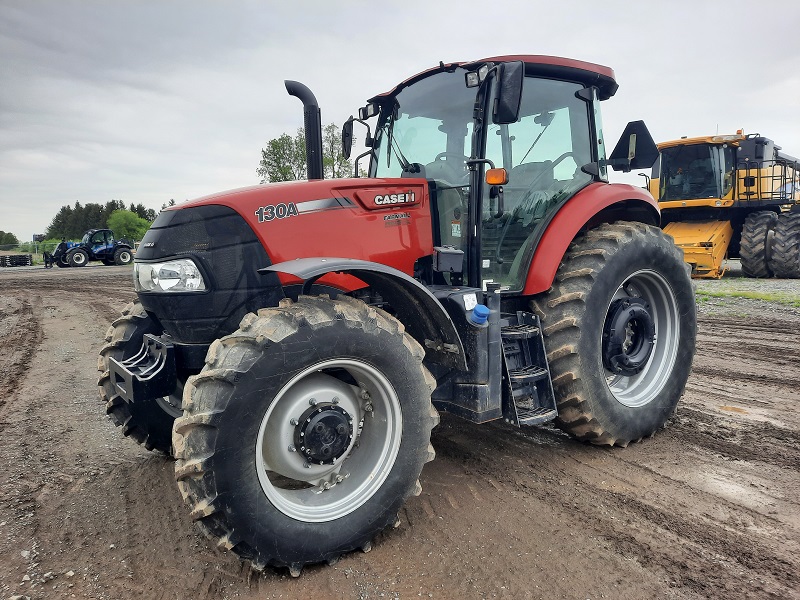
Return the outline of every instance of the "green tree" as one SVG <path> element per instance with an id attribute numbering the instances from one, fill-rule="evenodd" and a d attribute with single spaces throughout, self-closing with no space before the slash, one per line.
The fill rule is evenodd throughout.
<path id="1" fill-rule="evenodd" d="M 349 159 L 345 158 L 341 152 L 342 143 L 341 132 L 339 127 L 332 123 L 324 128 L 323 133 L 323 166 L 325 178 L 340 178 L 352 176 L 353 168 L 352 163 Z"/>
<path id="2" fill-rule="evenodd" d="M 285 133 L 277 138 L 268 141 L 266 147 L 261 152 L 261 160 L 255 173 L 261 178 L 260 183 L 298 180 L 307 178 L 305 143 L 305 135 L 304 128 L 299 128 L 294 138 Z M 323 170 L 325 178 L 337 178 L 349 176 L 352 171 L 352 162 L 341 155 L 341 139 L 339 127 L 334 124 L 329 124 L 323 130 Z"/>
<path id="3" fill-rule="evenodd" d="M 256 173 L 261 179 L 260 183 L 298 180 L 306 178 L 305 137 L 303 128 L 299 128 L 294 138 L 285 133 L 278 137 L 267 142 L 267 147 L 261 150 L 262 156 Z"/>
<path id="4" fill-rule="evenodd" d="M 0 248 L 5 249 L 6 246 L 14 246 L 19 245 L 19 241 L 17 237 L 12 233 L 8 232 L 0 231 Z"/>
<path id="5" fill-rule="evenodd" d="M 134 240 L 141 240 L 151 224 L 151 222 L 139 216 L 134 212 L 122 209 L 123 210 L 115 210 L 108 219 L 108 226 L 114 233 L 117 239 L 122 238 L 128 238 Z"/>

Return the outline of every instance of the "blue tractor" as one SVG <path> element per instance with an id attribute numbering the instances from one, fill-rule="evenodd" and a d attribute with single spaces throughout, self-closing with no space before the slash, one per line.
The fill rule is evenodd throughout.
<path id="1" fill-rule="evenodd" d="M 86 231 L 81 241 L 77 243 L 62 241 L 56 248 L 50 259 L 52 264 L 56 264 L 60 267 L 77 267 L 84 266 L 90 261 L 100 261 L 107 265 L 126 265 L 132 263 L 134 243 L 126 239 L 116 239 L 111 229 L 91 229 Z"/>

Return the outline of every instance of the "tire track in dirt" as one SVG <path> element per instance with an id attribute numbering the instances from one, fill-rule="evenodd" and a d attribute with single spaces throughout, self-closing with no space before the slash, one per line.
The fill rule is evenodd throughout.
<path id="1" fill-rule="evenodd" d="M 0 298 L 0 353 L 0 406 L 13 399 L 16 395 L 21 381 L 30 366 L 30 362 L 42 339 L 42 329 L 39 316 L 34 309 L 34 305 L 40 308 L 39 303 L 28 294 L 22 300 L 8 296 L 4 293 Z M 4 428 L 0 422 L 0 431 Z"/>
<path id="2" fill-rule="evenodd" d="M 510 488 L 539 499 L 542 504 L 565 508 L 572 528 L 591 529 L 622 555 L 631 557 L 650 570 L 664 570 L 672 585 L 707 598 L 726 598 L 744 588 L 756 594 L 774 594 L 778 597 L 789 597 L 800 581 L 796 571 L 797 566 L 783 556 L 776 554 L 758 540 L 701 515 L 677 512 L 669 490 L 672 486 L 648 476 L 640 464 L 620 465 L 613 452 L 583 447 L 567 442 L 563 448 L 542 447 L 523 433 L 516 434 L 523 452 L 530 450 L 529 464 L 522 469 L 512 461 L 504 461 L 493 458 L 513 452 L 506 432 L 495 431 L 502 437 L 484 436 L 479 439 L 459 433 L 446 433 L 446 443 L 437 443 L 438 451 L 449 459 L 468 462 L 472 473 L 493 477 L 501 487 Z M 659 495 L 648 494 L 645 501 L 630 491 L 619 476 L 629 471 L 632 479 L 647 480 L 639 489 L 659 489 Z M 719 503 L 719 498 L 698 490 L 689 491 L 709 508 Z M 605 481 L 598 485 L 597 460 L 612 464 L 602 469 Z M 685 483 L 679 482 L 676 496 L 685 498 L 688 492 Z M 776 524 L 759 516 L 764 523 L 777 531 Z M 574 461 L 589 468 L 583 470 L 574 468 Z M 697 562 L 697 554 L 709 560 Z M 631 448 L 622 452 L 630 457 Z"/>
<path id="3" fill-rule="evenodd" d="M 673 419 L 673 425 L 679 432 L 683 442 L 695 445 L 731 459 L 768 463 L 783 468 L 797 469 L 800 464 L 800 432 L 782 428 L 770 423 L 752 422 L 745 428 L 726 426 L 718 419 L 702 411 L 679 405 L 677 417 Z"/>

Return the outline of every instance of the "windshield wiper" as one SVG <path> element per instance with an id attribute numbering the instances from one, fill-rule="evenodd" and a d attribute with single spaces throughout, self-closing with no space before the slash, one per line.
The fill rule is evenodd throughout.
<path id="1" fill-rule="evenodd" d="M 387 134 L 390 151 L 387 151 L 387 168 L 390 168 L 391 156 L 392 150 L 400 162 L 402 170 L 406 172 L 409 171 L 410 163 L 403 154 L 393 135 L 394 125 L 398 107 L 396 103 L 393 111 L 389 118 L 389 125 Z"/>

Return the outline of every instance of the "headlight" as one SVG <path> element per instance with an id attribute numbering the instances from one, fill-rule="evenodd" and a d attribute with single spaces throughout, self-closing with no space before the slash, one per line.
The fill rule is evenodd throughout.
<path id="1" fill-rule="evenodd" d="M 202 275 L 194 262 L 190 259 L 180 259 L 159 263 L 134 263 L 134 286 L 137 291 L 176 292 L 187 292 L 205 290 L 206 288 Z"/>

